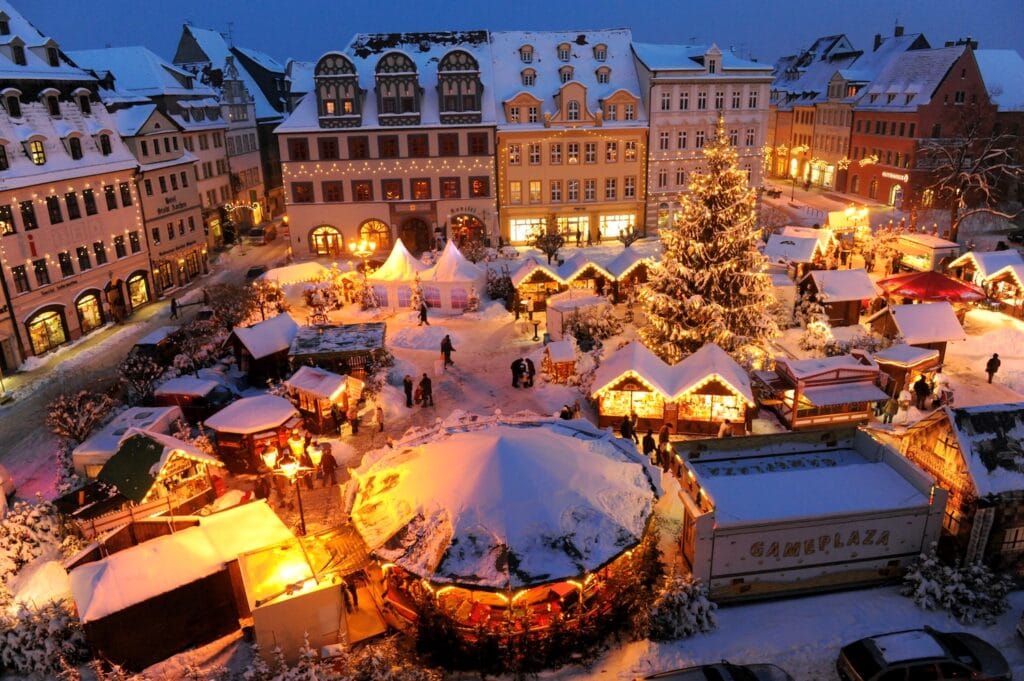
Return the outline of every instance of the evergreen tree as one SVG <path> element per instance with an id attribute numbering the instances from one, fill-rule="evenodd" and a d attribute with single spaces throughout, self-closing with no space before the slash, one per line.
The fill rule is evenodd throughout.
<path id="1" fill-rule="evenodd" d="M 647 285 L 641 290 L 640 299 L 647 315 L 647 324 L 640 331 L 642 341 L 668 363 L 674 364 L 707 343 L 715 343 L 738 359 L 745 359 L 751 351 L 765 353 L 769 341 L 779 332 L 770 310 L 774 300 L 770 279 L 762 270 L 763 256 L 755 249 L 758 239 L 754 191 L 748 187 L 745 172 L 737 167 L 737 153 L 726 135 L 724 117 L 720 115 L 714 139 L 703 148 L 705 172 L 694 174 L 687 194 L 681 195 L 682 212 L 677 224 L 667 225 L 660 230 L 663 252 L 661 261 L 652 267 Z"/>

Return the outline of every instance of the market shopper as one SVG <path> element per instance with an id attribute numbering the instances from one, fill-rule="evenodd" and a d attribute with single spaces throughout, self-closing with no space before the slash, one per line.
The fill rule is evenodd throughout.
<path id="1" fill-rule="evenodd" d="M 434 403 L 432 393 L 432 382 L 427 373 L 423 372 L 419 385 L 422 395 L 422 407 L 430 406 L 434 406 Z"/>
<path id="2" fill-rule="evenodd" d="M 992 357 L 987 361 L 985 369 L 988 377 L 988 383 L 991 384 L 994 376 L 1001 366 L 1001 361 L 997 353 L 993 353 Z"/>
<path id="3" fill-rule="evenodd" d="M 927 400 L 931 393 L 931 386 L 922 373 L 914 384 L 913 387 L 915 398 L 915 405 L 917 409 L 922 411 L 927 408 Z"/>
<path id="4" fill-rule="evenodd" d="M 428 319 L 428 307 L 427 303 L 424 299 L 420 304 L 418 312 L 419 326 L 425 325 L 430 325 Z"/>
<path id="5" fill-rule="evenodd" d="M 414 381 L 410 374 L 406 374 L 403 379 L 403 387 L 406 399 L 406 406 L 409 408 L 413 407 L 413 399 Z"/>
<path id="6" fill-rule="evenodd" d="M 451 358 L 451 354 L 454 350 L 453 344 L 449 334 L 446 334 L 442 340 L 440 347 L 445 369 L 448 365 L 454 365 L 454 362 Z"/>

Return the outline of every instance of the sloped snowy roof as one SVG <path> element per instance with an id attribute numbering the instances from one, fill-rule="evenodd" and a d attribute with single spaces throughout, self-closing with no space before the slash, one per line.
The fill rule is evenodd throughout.
<path id="1" fill-rule="evenodd" d="M 602 361 L 595 374 L 590 394 L 596 396 L 627 375 L 635 377 L 666 396 L 671 396 L 673 392 L 670 383 L 669 366 L 639 341 L 632 341 Z"/>
<path id="2" fill-rule="evenodd" d="M 854 269 L 850 270 L 816 270 L 809 273 L 805 279 L 809 277 L 813 280 L 820 299 L 824 302 L 836 302 L 864 300 L 875 297 L 877 293 L 875 286 L 864 269 Z"/>
<path id="3" fill-rule="evenodd" d="M 1024 491 L 1024 450 L 1020 447 L 1024 440 L 1024 403 L 995 404 L 956 409 L 944 408 L 960 447 L 962 456 L 980 497 L 992 494 Z"/>
<path id="4" fill-rule="evenodd" d="M 778 362 L 785 365 L 793 376 L 799 380 L 827 372 L 845 369 L 853 369 L 877 372 L 877 367 L 865 365 L 852 355 L 838 355 L 836 356 L 798 360 L 786 358 L 779 358 Z"/>
<path id="5" fill-rule="evenodd" d="M 248 327 L 236 327 L 232 333 L 245 347 L 253 358 L 257 360 L 279 352 L 287 351 L 300 328 L 288 313 L 281 313 L 276 316 Z"/>
<path id="6" fill-rule="evenodd" d="M 314 87 L 314 75 L 316 62 L 289 59 L 285 67 L 290 85 L 289 91 L 293 94 L 307 93 L 313 91 Z"/>
<path id="7" fill-rule="evenodd" d="M 557 268 L 552 266 L 541 260 L 530 257 L 524 259 L 520 265 L 510 276 L 513 287 L 517 287 L 526 279 L 537 270 L 543 271 L 554 280 L 562 284 L 566 283 L 561 277 Z"/>
<path id="8" fill-rule="evenodd" d="M 285 68 L 278 61 L 269 55 L 261 51 L 250 48 L 242 47 L 235 47 L 238 51 L 268 71 L 284 72 Z"/>
<path id="9" fill-rule="evenodd" d="M 913 366 L 928 360 L 938 359 L 939 353 L 937 349 L 918 348 L 904 343 L 905 344 L 896 344 L 889 347 L 874 354 L 874 359 L 878 362 L 903 366 Z"/>
<path id="10" fill-rule="evenodd" d="M 259 279 L 273 282 L 280 286 L 301 282 L 308 282 L 321 280 L 331 271 L 316 261 L 308 261 L 271 269 L 261 275 Z"/>
<path id="11" fill-rule="evenodd" d="M 293 404 L 285 398 L 272 395 L 261 395 L 239 399 L 208 418 L 204 423 L 206 427 L 216 431 L 237 434 L 249 434 L 276 428 L 283 424 L 298 413 Z"/>
<path id="12" fill-rule="evenodd" d="M 742 396 L 752 407 L 755 403 L 749 376 L 743 368 L 722 349 L 713 343 L 708 343 L 672 367 L 675 381 L 673 396 L 678 397 L 693 389 L 710 377 L 718 378 Z"/>
<path id="13" fill-rule="evenodd" d="M 1012 249 L 998 251 L 971 251 L 962 255 L 949 263 L 945 269 L 952 270 L 972 262 L 978 274 L 983 279 L 988 279 L 998 271 L 1010 265 L 1024 265 L 1024 260 L 1019 251 Z"/>
<path id="14" fill-rule="evenodd" d="M 606 265 L 605 269 L 616 279 L 620 279 L 629 274 L 632 270 L 641 265 L 651 266 L 655 260 L 643 256 L 635 248 L 625 248 L 610 261 Z"/>
<path id="15" fill-rule="evenodd" d="M 567 283 L 572 281 L 588 267 L 593 267 L 604 276 L 610 279 L 615 279 L 609 270 L 584 253 L 577 252 L 563 262 L 558 268 L 559 276 Z"/>
<path id="16" fill-rule="evenodd" d="M 983 81 L 991 99 L 1001 112 L 1016 111 L 1024 111 L 1024 59 L 1018 51 L 1010 49 L 982 49 L 974 52 Z"/>
<path id="17" fill-rule="evenodd" d="M 898 54 L 885 65 L 870 85 L 862 89 L 853 107 L 858 110 L 881 111 L 916 111 L 918 107 L 929 103 L 934 92 L 966 49 L 965 45 L 949 47 L 908 51 Z"/>
<path id="18" fill-rule="evenodd" d="M 1024 288 L 1024 263 L 1008 265 L 992 273 L 989 277 L 989 281 L 993 281 L 1007 279 L 1012 279 L 1020 287 Z"/>
<path id="19" fill-rule="evenodd" d="M 641 461 L 618 446 L 612 433 L 573 428 L 573 424 L 541 418 L 531 423 L 495 425 L 451 433 L 444 432 L 418 446 L 398 447 L 367 463 L 353 474 L 359 486 L 352 514 L 354 524 L 374 554 L 435 583 L 454 583 L 489 589 L 515 589 L 582 576 L 598 568 L 639 542 L 656 498 Z"/>
<path id="20" fill-rule="evenodd" d="M 598 295 L 588 289 L 571 289 L 548 297 L 546 304 L 547 309 L 565 313 L 571 310 L 590 307 L 611 306 L 608 298 Z"/>
<path id="21" fill-rule="evenodd" d="M 234 507 L 211 515 L 199 517 L 199 529 L 209 540 L 215 550 L 224 562 L 234 560 L 241 554 L 292 539 L 294 535 L 275 512 L 268 505 L 266 501 L 259 500 Z"/>
<path id="22" fill-rule="evenodd" d="M 705 54 L 711 49 L 719 49 L 721 53 L 718 73 L 708 75 L 710 79 L 720 80 L 724 76 L 730 76 L 729 71 L 739 71 L 738 76 L 747 78 L 751 76 L 751 71 L 763 72 L 755 75 L 770 77 L 773 69 L 771 65 L 739 58 L 729 49 L 722 50 L 715 45 L 687 45 L 640 43 L 632 42 L 633 51 L 642 63 L 653 71 L 691 71 L 702 72 L 706 69 L 703 63 Z"/>
<path id="23" fill-rule="evenodd" d="M 815 236 L 793 236 L 780 233 L 774 233 L 769 236 L 763 252 L 765 257 L 772 261 L 807 263 L 813 262 L 816 254 L 820 249 L 819 242 Z"/>
<path id="24" fill-rule="evenodd" d="M 337 398 L 346 388 L 346 377 L 325 370 L 317 367 L 307 366 L 302 366 L 290 377 L 285 381 L 285 385 L 291 388 L 313 394 L 319 398 L 333 400 Z"/>
<path id="25" fill-rule="evenodd" d="M 391 252 L 383 265 L 367 277 L 371 281 L 395 281 L 412 282 L 415 278 L 416 274 L 421 273 L 428 269 L 428 266 L 414 257 L 405 246 L 401 238 L 397 238 Z"/>
<path id="26" fill-rule="evenodd" d="M 288 355 L 293 358 L 320 354 L 373 352 L 384 348 L 385 343 L 386 325 L 383 321 L 355 324 L 306 326 L 300 327 L 291 344 Z"/>
<path id="27" fill-rule="evenodd" d="M 151 103 L 142 103 L 123 108 L 116 110 L 113 114 L 117 124 L 117 131 L 123 137 L 131 137 L 136 135 L 153 114 L 156 110 L 156 105 Z"/>
<path id="28" fill-rule="evenodd" d="M 172 424 L 179 420 L 184 420 L 184 416 L 180 408 L 176 406 L 168 407 L 132 407 L 118 414 L 114 419 L 75 448 L 72 456 L 78 458 L 92 456 L 109 456 L 116 452 L 122 439 L 129 430 L 138 429 L 148 432 L 168 432 Z"/>
<path id="29" fill-rule="evenodd" d="M 548 343 L 545 348 L 552 362 L 560 363 L 563 362 L 574 362 L 576 359 L 576 353 L 573 344 L 567 340 L 561 340 Z"/>
<path id="30" fill-rule="evenodd" d="M 153 392 L 154 396 L 169 395 L 184 395 L 198 397 L 206 396 L 211 390 L 222 384 L 214 380 L 200 378 L 190 375 L 173 378 L 163 383 Z"/>
<path id="31" fill-rule="evenodd" d="M 120 440 L 118 450 L 105 464 L 99 473 L 97 479 L 115 486 L 122 495 L 137 503 L 142 502 L 151 489 L 160 472 L 172 456 L 184 456 L 211 466 L 223 467 L 223 463 L 215 457 L 203 452 L 193 445 L 166 434 L 130 428 Z"/>
<path id="32" fill-rule="evenodd" d="M 215 96 L 215 91 L 199 82 L 196 76 L 173 65 L 143 46 L 132 46 L 85 50 L 77 50 L 67 53 L 76 63 L 97 73 L 109 72 L 114 74 L 116 89 L 149 96 L 178 95 Z"/>
<path id="33" fill-rule="evenodd" d="M 878 312 L 867 321 L 870 322 L 883 315 L 892 314 L 899 333 L 907 344 L 913 345 L 947 341 L 966 340 L 966 335 L 949 302 L 934 302 L 918 304 L 891 306 Z"/>
<path id="34" fill-rule="evenodd" d="M 5 55 L 0 55 L 0 79 L 6 82 L 12 79 L 41 80 L 93 80 L 91 76 L 79 68 L 61 59 L 56 67 L 50 65 L 44 55 L 40 55 L 30 49 L 25 49 L 25 65 L 15 64 L 13 60 Z M 8 16 L 9 35 L 3 36 L 3 42 L 7 43 L 17 37 L 24 41 L 27 47 L 44 44 L 50 39 L 43 34 L 7 0 L 0 0 L 0 10 Z M 43 11 L 45 6 L 37 5 L 33 8 L 39 11 L 38 19 L 43 19 L 47 16 Z"/>
<path id="35" fill-rule="evenodd" d="M 437 282 L 481 282 L 486 276 L 485 270 L 466 259 L 456 246 L 453 240 L 449 240 L 437 261 L 424 275 L 424 279 Z"/>

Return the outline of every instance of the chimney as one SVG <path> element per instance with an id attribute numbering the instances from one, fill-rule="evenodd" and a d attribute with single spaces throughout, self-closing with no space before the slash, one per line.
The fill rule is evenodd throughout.
<path id="1" fill-rule="evenodd" d="M 904 34 L 904 27 L 900 25 L 896 25 L 894 31 L 894 36 L 897 37 L 902 37 Z"/>
<path id="2" fill-rule="evenodd" d="M 881 46 L 882 40 L 881 34 L 877 33 L 874 35 L 873 51 L 877 51 L 877 49 Z"/>

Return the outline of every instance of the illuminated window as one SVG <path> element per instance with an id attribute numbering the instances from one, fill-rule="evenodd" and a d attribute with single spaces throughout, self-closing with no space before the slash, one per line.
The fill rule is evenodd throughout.
<path id="1" fill-rule="evenodd" d="M 580 103 L 576 100 L 570 100 L 567 105 L 567 120 L 572 121 L 576 121 L 580 120 Z"/>
<path id="2" fill-rule="evenodd" d="M 29 143 L 29 155 L 33 164 L 38 165 L 43 165 L 46 161 L 46 157 L 44 147 L 41 141 L 36 140 Z"/>

